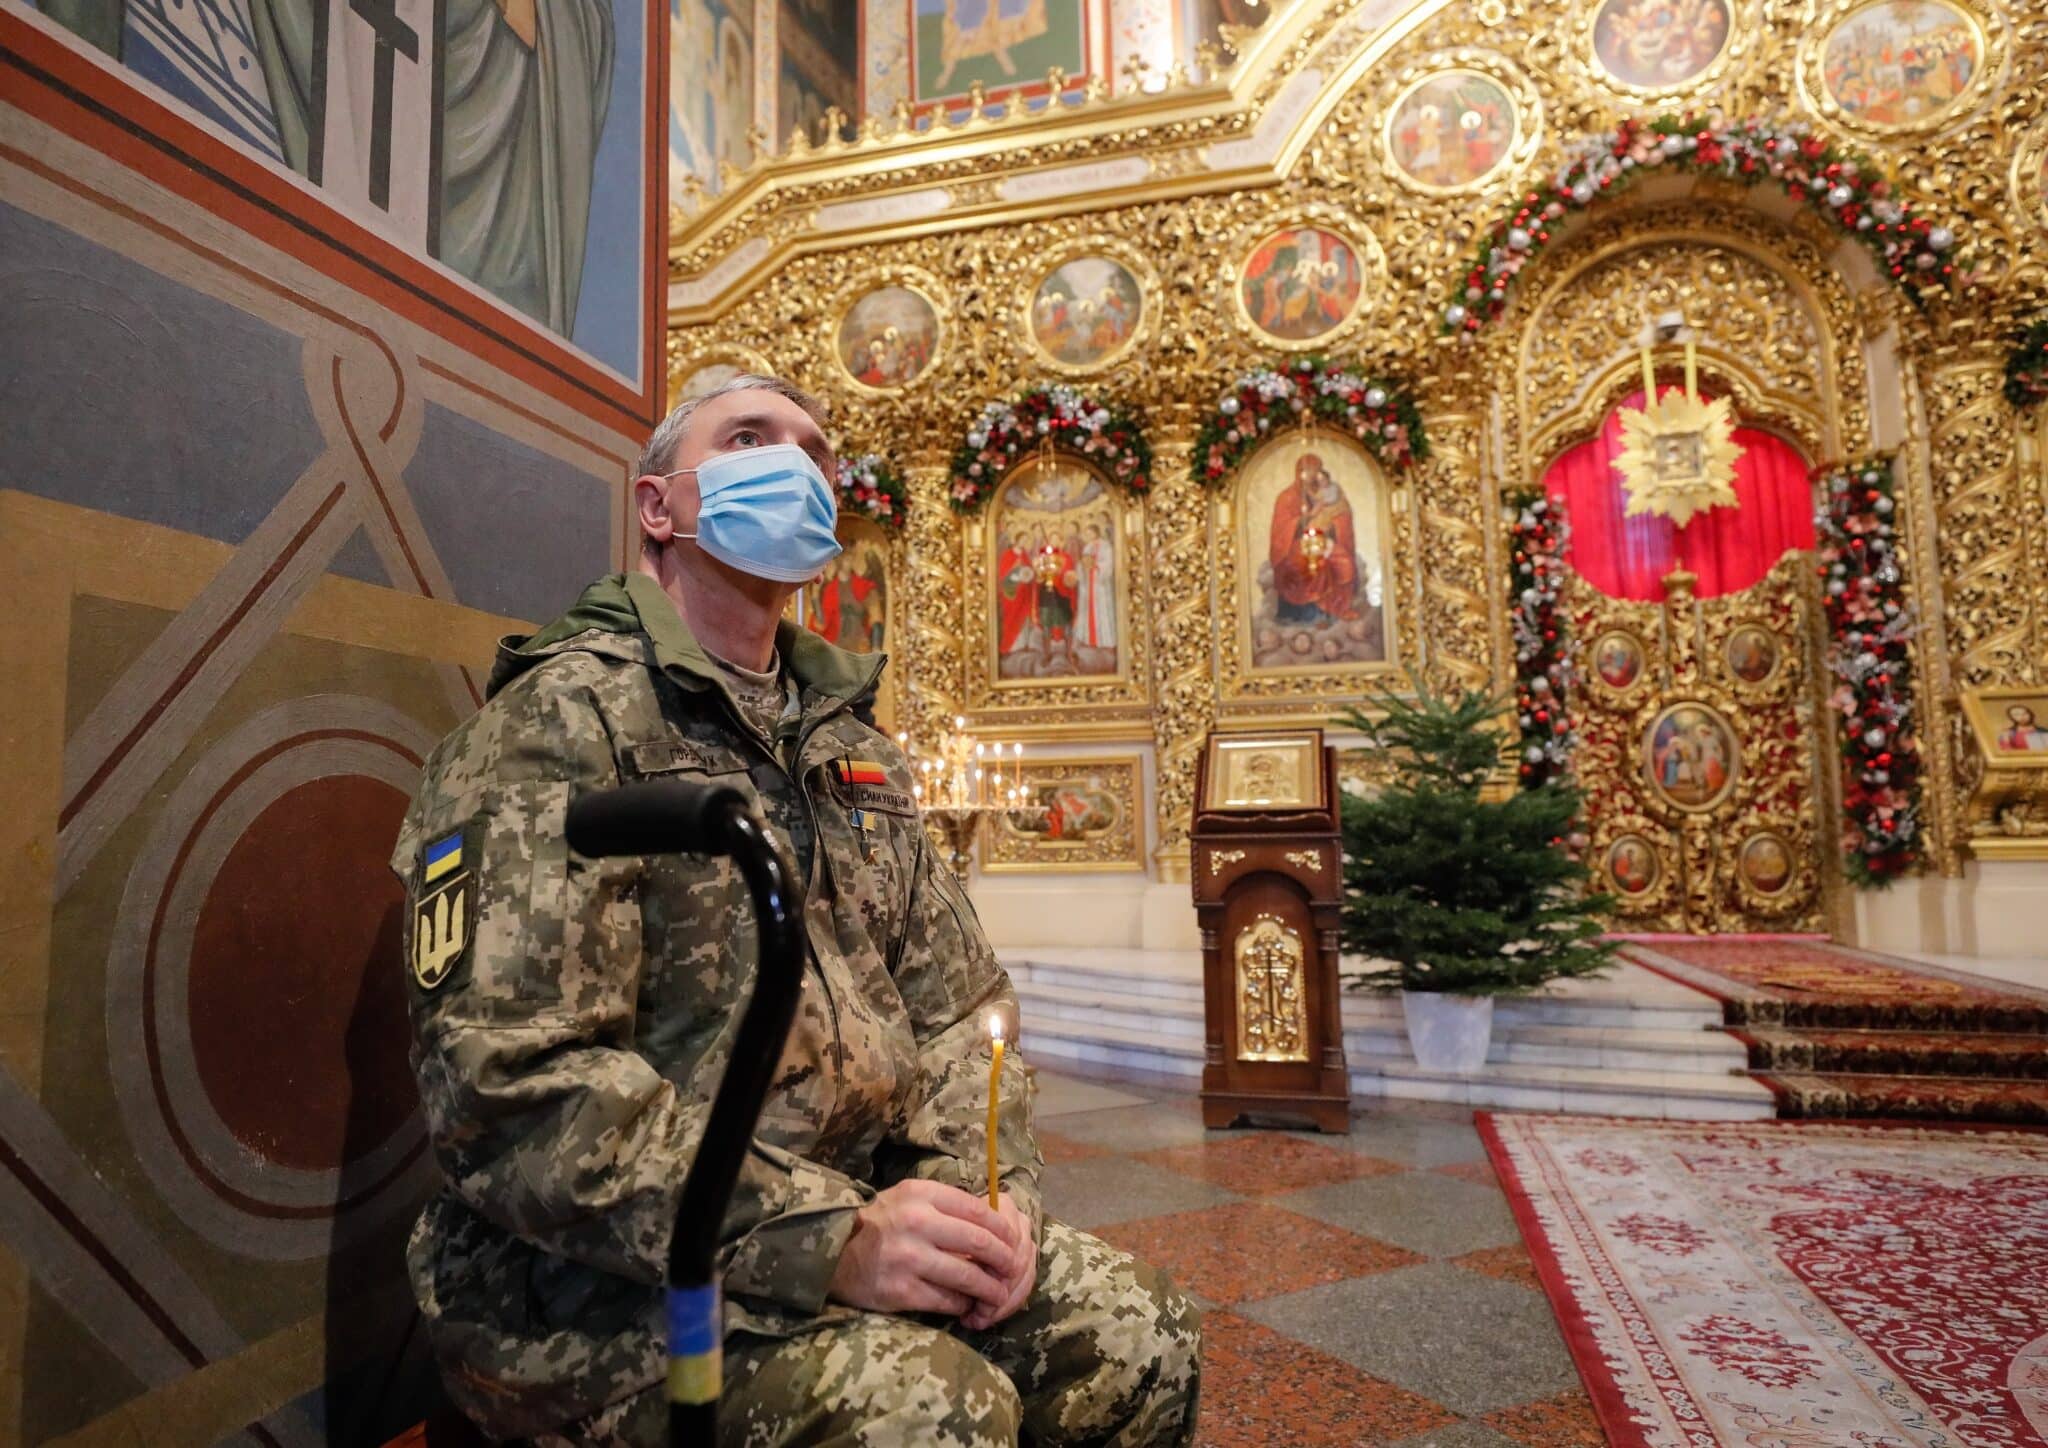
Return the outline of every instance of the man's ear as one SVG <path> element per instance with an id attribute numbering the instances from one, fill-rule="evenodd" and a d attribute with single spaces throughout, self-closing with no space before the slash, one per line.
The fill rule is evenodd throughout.
<path id="1" fill-rule="evenodd" d="M 635 508 L 643 536 L 659 545 L 666 544 L 675 532 L 676 524 L 669 503 L 669 480 L 652 475 L 641 475 L 633 484 Z"/>

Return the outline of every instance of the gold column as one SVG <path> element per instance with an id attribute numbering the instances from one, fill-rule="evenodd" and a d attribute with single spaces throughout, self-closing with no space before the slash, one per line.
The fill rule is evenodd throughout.
<path id="1" fill-rule="evenodd" d="M 1936 668 L 1923 668 L 1922 740 L 1939 828 L 1935 861 L 1946 875 L 1961 873 L 1960 798 L 1970 789 L 1961 772 L 1974 761 L 1973 749 L 1956 750 L 1957 691 L 1971 686 L 2037 684 L 2048 668 L 2048 527 L 2044 527 L 2041 484 L 2022 469 L 2016 419 L 2002 396 L 2002 352 L 1989 342 L 1936 347 L 1928 358 L 1921 384 L 1928 446 L 1926 469 L 1932 512 L 1932 546 L 1940 572 L 1939 591 L 1922 586 L 1916 599 L 1924 626 L 1931 620 L 1945 652 Z"/>
<path id="2" fill-rule="evenodd" d="M 1216 622 L 1211 602 L 1212 553 L 1207 530 L 1208 498 L 1191 470 L 1193 423 L 1186 404 L 1177 404 L 1154 438 L 1154 482 L 1146 509 L 1154 637 L 1153 657 L 1156 800 L 1155 861 L 1161 881 L 1186 882 L 1189 878 L 1189 843 L 1195 768 L 1206 736 L 1217 718 L 1212 653 Z"/>
<path id="3" fill-rule="evenodd" d="M 949 469 L 943 455 L 921 450 L 903 470 L 911 501 L 903 543 L 905 619 L 900 657 L 895 665 L 901 727 L 928 744 L 948 729 L 964 697 L 963 635 L 965 616 L 960 575 L 961 523 L 948 504 Z"/>
<path id="4" fill-rule="evenodd" d="M 1425 643 L 1428 679 L 1435 685 L 1485 690 L 1493 686 L 1491 596 L 1498 591 L 1487 569 L 1487 507 L 1481 476 L 1481 420 L 1476 412 L 1459 410 L 1428 415 L 1424 421 L 1432 452 L 1419 480 L 1422 575 L 1421 635 Z"/>

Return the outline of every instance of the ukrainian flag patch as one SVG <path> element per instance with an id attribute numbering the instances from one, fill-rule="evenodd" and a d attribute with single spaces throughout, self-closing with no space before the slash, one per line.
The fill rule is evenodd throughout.
<path id="1" fill-rule="evenodd" d="M 424 854 L 422 884 L 431 884 L 460 869 L 463 861 L 463 833 L 458 830 L 442 839 L 429 844 Z"/>

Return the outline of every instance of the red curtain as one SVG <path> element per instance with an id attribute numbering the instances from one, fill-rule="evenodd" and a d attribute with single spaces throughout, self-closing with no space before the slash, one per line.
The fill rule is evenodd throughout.
<path id="1" fill-rule="evenodd" d="M 1600 434 L 1556 458 L 1544 477 L 1545 495 L 1565 506 L 1570 529 L 1569 562 L 1590 584 L 1609 596 L 1652 601 L 1663 599 L 1662 577 L 1680 566 L 1698 575 L 1697 593 L 1704 598 L 1740 591 L 1759 581 L 1788 550 L 1812 550 L 1815 539 L 1809 467 L 1797 449 L 1775 435 L 1740 427 L 1733 436 L 1742 450 L 1733 484 L 1740 506 L 1715 508 L 1696 515 L 1681 529 L 1657 514 L 1625 518 L 1626 495 L 1613 461 L 1621 453 L 1621 413 L 1642 408 L 1643 392 L 1629 394 L 1608 416 Z M 1664 386 L 1659 396 L 1682 389 Z"/>

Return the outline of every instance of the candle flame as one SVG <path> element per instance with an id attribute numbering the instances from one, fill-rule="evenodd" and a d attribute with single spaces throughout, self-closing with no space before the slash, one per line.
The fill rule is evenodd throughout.
<path id="1" fill-rule="evenodd" d="M 1003 1021 L 1000 1015 L 992 1012 L 988 1019 L 988 1027 L 991 1038 L 995 1041 L 1001 1041 L 1004 1037 Z"/>

